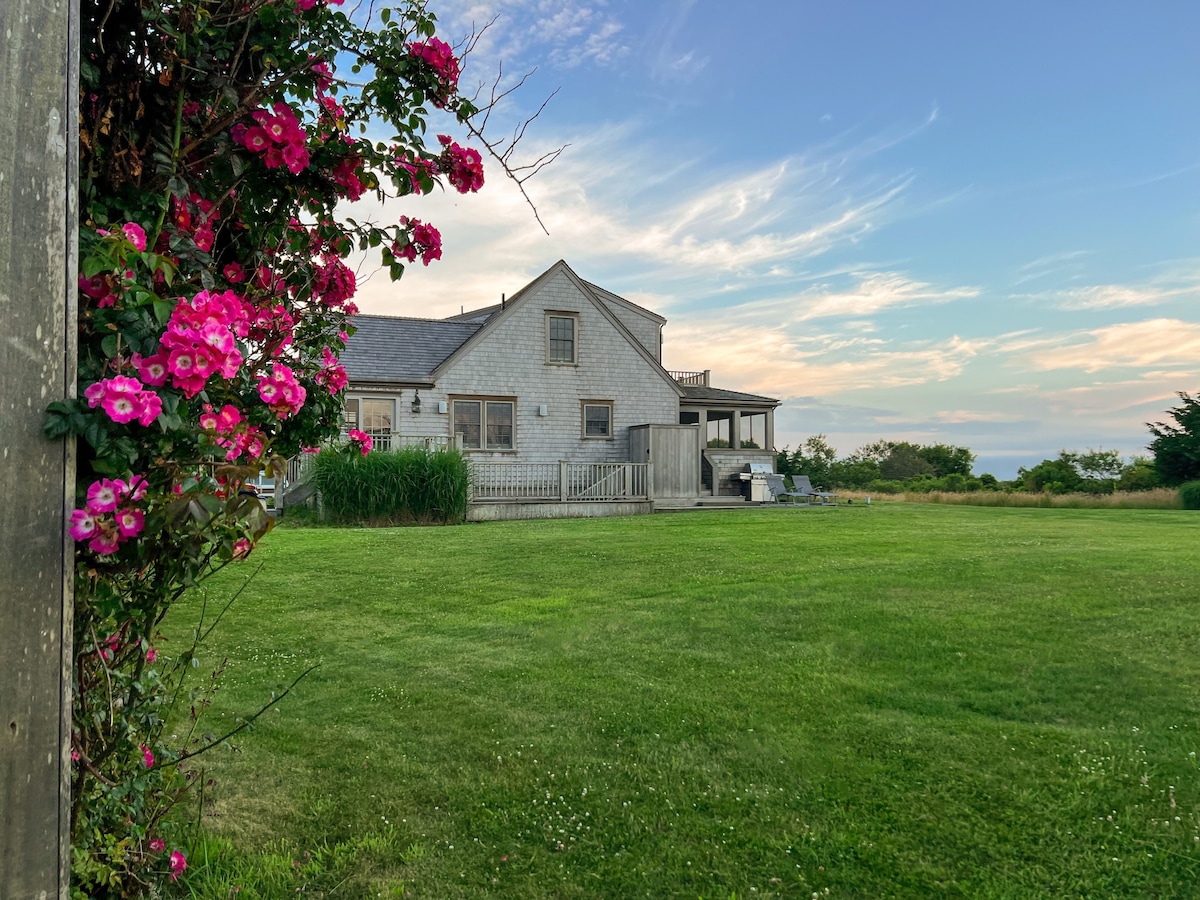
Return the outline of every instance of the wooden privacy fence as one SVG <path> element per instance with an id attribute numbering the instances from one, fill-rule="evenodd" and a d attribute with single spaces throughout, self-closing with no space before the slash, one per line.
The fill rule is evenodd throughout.
<path id="1" fill-rule="evenodd" d="M 652 487 L 650 463 L 564 463 L 472 463 L 472 502 L 534 501 L 585 502 L 607 502 L 650 499 Z"/>

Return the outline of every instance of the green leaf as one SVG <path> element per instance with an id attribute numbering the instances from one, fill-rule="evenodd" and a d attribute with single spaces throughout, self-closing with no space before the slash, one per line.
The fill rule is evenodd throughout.
<path id="1" fill-rule="evenodd" d="M 166 325 L 170 320 L 175 306 L 174 302 L 160 299 L 156 299 L 153 303 L 153 309 L 156 320 L 162 325 Z"/>
<path id="2" fill-rule="evenodd" d="M 118 354 L 120 343 L 120 335 L 116 333 L 112 333 L 105 336 L 101 343 L 101 349 L 105 356 L 110 359 L 115 358 Z"/>

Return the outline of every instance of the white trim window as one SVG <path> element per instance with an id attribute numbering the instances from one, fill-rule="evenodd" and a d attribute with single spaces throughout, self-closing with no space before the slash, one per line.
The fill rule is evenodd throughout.
<path id="1" fill-rule="evenodd" d="M 477 398 L 453 398 L 451 416 L 453 432 L 462 435 L 462 449 L 467 450 L 510 451 L 515 450 L 515 401 L 510 399 Z"/>
<path id="2" fill-rule="evenodd" d="M 371 436 L 374 450 L 389 450 L 393 444 L 395 413 L 395 402 L 393 398 L 358 397 L 345 399 L 341 420 L 341 429 L 343 436 L 350 430 L 360 429 Z"/>
<path id="3" fill-rule="evenodd" d="M 546 312 L 546 358 L 549 365 L 576 365 L 578 361 L 578 313 Z"/>
<path id="4" fill-rule="evenodd" d="M 382 451 L 391 449 L 394 430 L 394 414 L 395 404 L 393 399 L 361 398 L 361 429 L 371 437 L 373 442 L 373 449 Z"/>
<path id="5" fill-rule="evenodd" d="M 582 401 L 581 417 L 582 437 L 588 439 L 611 440 L 613 436 L 613 401 Z"/>

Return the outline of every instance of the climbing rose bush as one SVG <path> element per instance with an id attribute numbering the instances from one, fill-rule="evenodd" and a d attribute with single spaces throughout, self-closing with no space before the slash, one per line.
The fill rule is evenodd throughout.
<path id="1" fill-rule="evenodd" d="M 50 406 L 46 433 L 78 438 L 78 497 L 68 530 L 76 545 L 71 812 L 73 896 L 124 897 L 167 891 L 188 878 L 187 835 L 171 812 L 198 776 L 193 758 L 215 744 L 196 725 L 221 673 L 218 665 L 200 688 L 183 679 L 200 659 L 197 640 L 173 646 L 158 630 L 171 604 L 217 569 L 248 556 L 272 524 L 260 501 L 239 488 L 263 469 L 280 477 L 286 459 L 336 437 L 347 375 L 337 359 L 354 327 L 356 279 L 346 257 L 373 248 L 394 279 L 418 257 L 425 266 L 442 256 L 437 227 L 407 214 L 390 223 L 368 224 L 348 216 L 353 203 L 366 195 L 398 197 L 405 212 L 439 184 L 466 194 L 483 186 L 482 155 L 444 135 L 426 146 L 427 121 L 435 115 L 473 130 L 474 106 L 458 92 L 462 58 L 435 33 L 435 19 L 423 0 L 346 13 L 335 0 L 81 0 L 78 398 Z M 350 452 L 369 452 L 371 437 L 354 433 Z"/>

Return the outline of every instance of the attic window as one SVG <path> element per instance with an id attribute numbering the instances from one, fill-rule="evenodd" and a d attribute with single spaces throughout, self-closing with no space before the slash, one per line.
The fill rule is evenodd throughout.
<path id="1" fill-rule="evenodd" d="M 577 364 L 577 347 L 578 315 L 573 313 L 548 313 L 546 319 L 547 349 L 547 362 L 551 364 L 572 365 Z"/>

